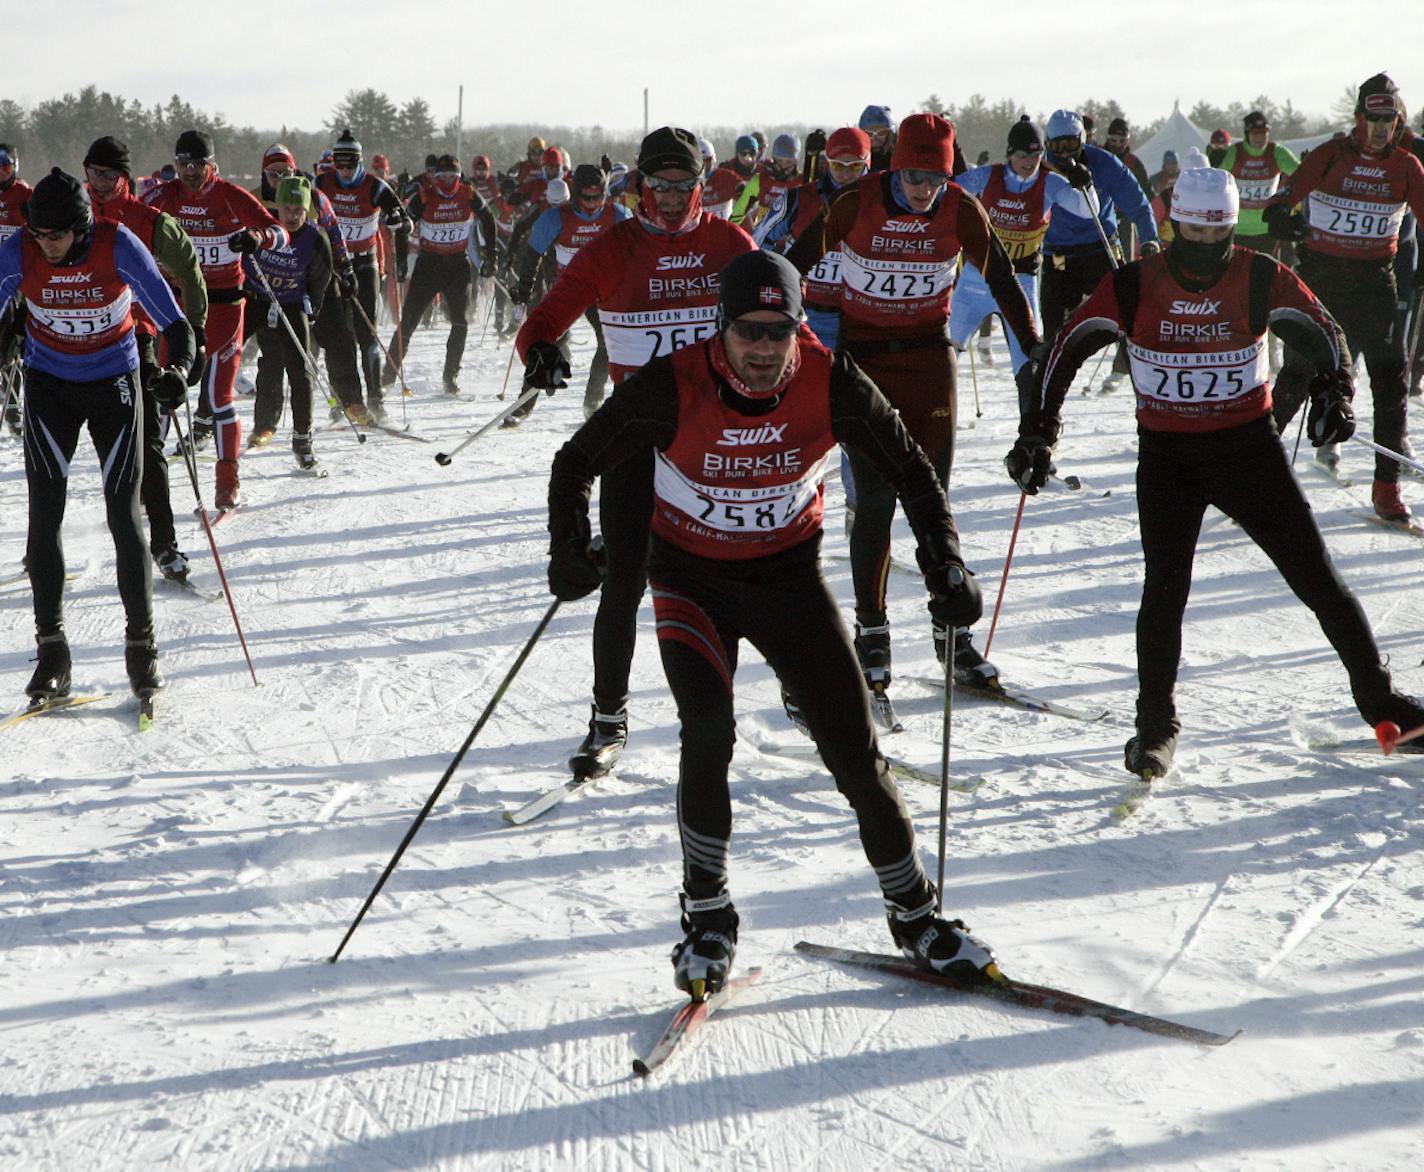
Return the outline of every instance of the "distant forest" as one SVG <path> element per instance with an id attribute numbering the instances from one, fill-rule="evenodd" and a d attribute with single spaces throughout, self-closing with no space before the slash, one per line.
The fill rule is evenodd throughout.
<path id="1" fill-rule="evenodd" d="M 568 150 L 575 162 L 596 161 L 602 153 L 633 163 L 640 134 L 629 129 L 511 124 L 466 126 L 458 136 L 454 119 L 438 126 L 426 101 L 416 98 L 400 106 L 375 89 L 351 90 L 333 109 L 324 126 L 310 131 L 288 127 L 262 129 L 232 125 L 222 116 L 198 110 L 175 95 L 165 104 L 148 106 L 90 87 L 28 106 L 0 98 L 0 139 L 17 147 L 24 172 L 32 182 L 54 164 L 77 172 L 89 142 L 111 133 L 129 145 L 136 173 L 150 173 L 170 161 L 177 136 L 191 126 L 211 133 L 222 173 L 235 177 L 256 176 L 264 149 L 276 140 L 289 145 L 303 168 L 309 168 L 346 126 L 363 144 L 367 158 L 379 151 L 389 156 L 395 169 L 419 169 L 428 153 L 455 153 L 459 139 L 462 165 L 477 153 L 489 154 L 500 169 L 524 157 L 529 138 L 537 135 Z M 1267 114 L 1278 141 L 1323 132 L 1347 122 L 1354 96 L 1347 90 L 1324 117 L 1309 115 L 1264 96 L 1220 107 L 1201 101 L 1185 113 L 1198 126 L 1207 131 L 1222 125 L 1238 138 L 1244 114 L 1258 108 Z M 955 123 L 960 143 L 971 164 L 982 150 L 1000 158 L 1009 126 L 1025 111 L 1015 100 L 992 102 L 977 93 L 961 104 L 945 103 L 932 93 L 919 108 L 944 114 Z M 1087 99 L 1075 107 L 1096 117 L 1100 141 L 1112 117 L 1127 117 L 1136 142 L 1145 142 L 1160 126 L 1167 112 L 1155 111 L 1153 120 L 1138 122 L 1115 101 Z M 760 128 L 770 136 L 787 131 L 803 138 L 812 125 L 768 124 L 760 127 L 711 126 L 689 127 L 714 143 L 719 159 L 727 159 L 737 135 Z M 1027 111 L 1040 120 L 1048 111 Z M 913 111 L 895 111 L 897 118 Z"/>

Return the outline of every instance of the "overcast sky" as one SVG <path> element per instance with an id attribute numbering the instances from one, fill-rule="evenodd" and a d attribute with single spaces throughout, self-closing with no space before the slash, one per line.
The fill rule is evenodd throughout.
<path id="1" fill-rule="evenodd" d="M 1323 115 L 1345 88 L 1384 68 L 1397 80 L 1415 123 L 1424 101 L 1424 7 L 1419 0 L 1213 0 L 1113 6 L 1027 0 L 972 5 L 943 0 L 901 6 L 841 0 L 720 5 L 621 0 L 474 2 L 431 0 L 222 6 L 161 0 L 79 0 L 80 26 L 59 37 L 38 9 L 7 23 L 0 95 L 28 105 L 90 84 L 151 106 L 176 93 L 199 108 L 260 129 L 318 129 L 346 91 L 372 86 L 399 104 L 418 95 L 430 102 L 438 123 L 454 117 L 460 84 L 465 85 L 465 124 L 511 122 L 641 129 L 643 88 L 647 86 L 652 124 L 765 126 L 794 122 L 835 125 L 853 121 L 867 102 L 888 103 L 898 119 L 934 92 L 951 104 L 979 92 L 991 101 L 1013 97 L 1035 116 L 1091 98 L 1119 100 L 1133 120 L 1147 122 L 1203 99 L 1222 105 L 1264 94 Z"/>

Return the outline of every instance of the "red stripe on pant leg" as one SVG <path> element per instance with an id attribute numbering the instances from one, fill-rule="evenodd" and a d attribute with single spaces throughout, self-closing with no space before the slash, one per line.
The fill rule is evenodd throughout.
<path id="1" fill-rule="evenodd" d="M 728 658 L 717 630 L 702 608 L 685 596 L 673 593 L 653 582 L 652 589 L 658 639 L 681 643 L 705 658 L 722 680 L 730 696 L 732 690 L 732 675 Z"/>

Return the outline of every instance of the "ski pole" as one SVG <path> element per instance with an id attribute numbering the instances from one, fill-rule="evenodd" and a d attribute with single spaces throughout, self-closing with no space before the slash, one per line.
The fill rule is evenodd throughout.
<path id="1" fill-rule="evenodd" d="M 937 852 L 936 915 L 941 913 L 943 906 L 944 876 L 947 848 L 947 825 L 953 704 L 954 670 L 954 627 L 946 625 L 945 633 L 944 692 L 942 715 L 940 803 Z"/>
<path id="2" fill-rule="evenodd" d="M 969 361 L 971 372 L 971 378 L 976 410 L 976 419 L 981 418 L 983 414 L 980 401 L 979 389 L 977 382 L 977 372 L 974 352 L 975 342 L 971 336 L 968 347 Z"/>
<path id="3" fill-rule="evenodd" d="M 501 423 L 527 403 L 538 396 L 540 389 L 532 386 L 526 391 L 509 407 L 503 410 L 475 432 L 468 436 L 450 453 L 438 452 L 435 456 L 436 462 L 442 466 L 448 466 L 456 455 L 494 427 Z"/>
<path id="4" fill-rule="evenodd" d="M 512 370 L 513 361 L 517 352 L 517 344 L 512 344 L 510 356 L 503 384 L 497 398 L 502 401 L 505 397 L 508 383 Z"/>
<path id="5" fill-rule="evenodd" d="M 1020 528 L 1027 494 L 1021 491 L 1020 499 L 1012 532 L 990 628 L 985 644 L 984 657 L 988 657 L 997 624 L 1016 543 Z"/>
<path id="6" fill-rule="evenodd" d="M 8 415 L 12 399 L 18 395 L 20 382 L 18 372 L 18 363 L 15 367 L 13 371 L 7 367 L 0 375 L 4 382 L 5 391 L 3 399 L 3 405 L 0 405 L 0 422 Z"/>
<path id="7" fill-rule="evenodd" d="M 1371 448 L 1379 454 L 1403 464 L 1424 475 L 1424 464 L 1391 449 L 1356 434 L 1351 436 L 1352 440 Z"/>
<path id="8" fill-rule="evenodd" d="M 353 298 L 353 303 L 367 326 L 384 356 L 391 367 L 396 369 L 401 383 L 403 396 L 410 395 L 411 391 L 406 383 L 403 371 L 393 360 L 389 350 L 381 340 L 371 319 L 358 298 Z"/>
<path id="9" fill-rule="evenodd" d="M 1391 721 L 1384 721 L 1376 726 L 1375 733 L 1384 754 L 1391 755 L 1397 746 L 1415 739 L 1424 734 L 1424 725 L 1419 726 L 1407 732 L 1402 732 L 1397 724 Z"/>
<path id="10" fill-rule="evenodd" d="M 405 385 L 403 372 L 404 352 L 405 341 L 403 327 L 403 297 L 400 286 L 400 282 L 395 282 L 396 338 L 400 360 L 398 369 L 401 373 L 403 392 L 401 400 L 402 406 L 402 416 L 403 428 L 409 428 L 406 400 L 410 393 Z"/>
<path id="11" fill-rule="evenodd" d="M 301 354 L 309 376 L 318 389 L 324 388 L 324 393 L 329 404 L 334 406 L 340 403 L 333 390 L 321 374 L 316 360 L 299 340 L 291 323 L 286 317 L 265 273 L 260 264 L 255 261 L 251 267 L 256 273 L 272 305 L 277 307 L 279 316 L 292 343 Z M 343 410 L 342 414 L 359 444 L 365 444 L 367 437 L 359 431 L 354 422 Z"/>
<path id="12" fill-rule="evenodd" d="M 186 441 L 176 408 L 170 411 L 170 419 L 176 434 L 178 447 L 183 454 L 185 463 L 198 505 L 197 513 L 202 522 L 222 587 L 247 664 L 254 686 L 259 686 L 254 666 L 237 613 L 232 592 L 228 584 L 206 508 L 198 484 L 195 450 Z M 188 418 L 190 436 L 192 428 L 191 406 L 185 399 L 184 407 Z"/>
<path id="13" fill-rule="evenodd" d="M 338 960 L 347 944 L 423 823 L 478 735 L 547 627 L 562 602 L 555 597 L 486 706 L 470 732 L 407 832 L 329 961 L 332 965 Z"/>

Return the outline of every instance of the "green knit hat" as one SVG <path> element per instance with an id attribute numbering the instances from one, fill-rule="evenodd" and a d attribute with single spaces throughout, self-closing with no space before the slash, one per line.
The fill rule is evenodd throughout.
<path id="1" fill-rule="evenodd" d="M 295 175 L 282 178 L 277 185 L 275 201 L 278 205 L 299 205 L 310 211 L 311 203 L 311 187 L 309 181 L 302 175 Z"/>

